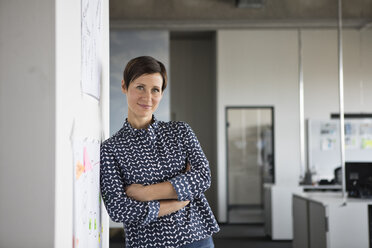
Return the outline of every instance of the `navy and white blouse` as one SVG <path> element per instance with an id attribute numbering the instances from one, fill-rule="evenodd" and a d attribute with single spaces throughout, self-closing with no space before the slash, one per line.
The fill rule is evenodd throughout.
<path id="1" fill-rule="evenodd" d="M 126 235 L 126 247 L 177 247 L 206 238 L 219 231 L 219 227 L 211 210 L 204 193 L 210 186 L 211 180 L 209 164 L 195 135 L 189 125 L 183 122 L 169 122 L 157 121 L 153 116 L 153 123 L 146 129 L 135 129 L 126 120 L 122 128 L 110 138 L 103 142 L 101 146 L 101 163 L 100 170 L 101 192 L 108 214 L 114 222 L 123 222 Z M 168 180 L 175 189 L 180 201 L 187 200 L 191 201 L 187 206 L 176 212 L 158 218 L 160 201 L 140 202 L 128 197 L 125 192 L 125 187 L 135 183 L 146 185 L 156 184 Z M 191 164 L 191 169 L 185 173 L 187 162 Z"/>

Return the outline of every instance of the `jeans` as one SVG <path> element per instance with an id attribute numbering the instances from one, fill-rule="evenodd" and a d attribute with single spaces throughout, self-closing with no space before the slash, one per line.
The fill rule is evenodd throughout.
<path id="1" fill-rule="evenodd" d="M 208 237 L 208 238 L 191 243 L 180 247 L 181 248 L 214 248 L 214 245 L 212 237 Z"/>

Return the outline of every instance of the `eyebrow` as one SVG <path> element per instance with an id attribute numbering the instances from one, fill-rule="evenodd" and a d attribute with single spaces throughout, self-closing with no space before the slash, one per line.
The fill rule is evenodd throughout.
<path id="1" fill-rule="evenodd" d="M 146 85 L 142 83 L 138 82 L 134 84 L 141 86 L 145 86 L 146 88 Z M 160 89 L 161 87 L 155 85 L 155 86 L 152 87 L 155 88 Z"/>

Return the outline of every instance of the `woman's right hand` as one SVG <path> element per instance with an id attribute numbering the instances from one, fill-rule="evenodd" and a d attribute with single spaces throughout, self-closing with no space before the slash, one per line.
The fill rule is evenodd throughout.
<path id="1" fill-rule="evenodd" d="M 160 203 L 160 207 L 158 217 L 163 217 L 161 216 L 167 215 L 171 213 L 176 212 L 188 205 L 190 202 L 191 201 L 186 201 L 168 200 L 161 200 Z"/>

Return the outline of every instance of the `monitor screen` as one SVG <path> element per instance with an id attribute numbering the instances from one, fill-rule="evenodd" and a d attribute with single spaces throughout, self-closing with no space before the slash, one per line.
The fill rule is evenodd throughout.
<path id="1" fill-rule="evenodd" d="M 346 175 L 345 180 L 346 178 L 346 189 L 350 197 L 372 198 L 372 162 L 346 162 L 345 165 Z"/>

